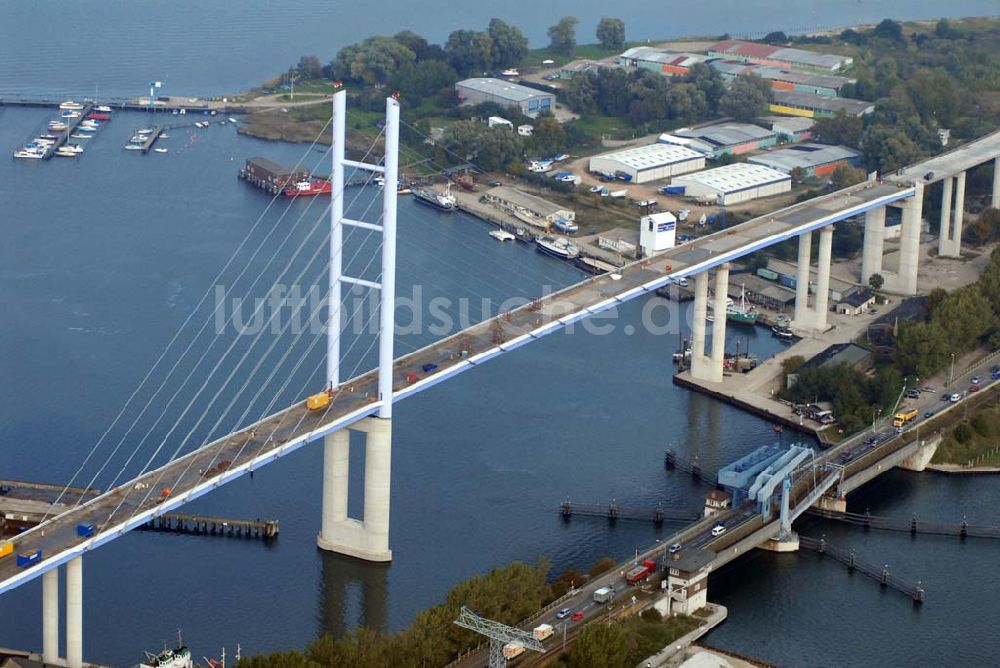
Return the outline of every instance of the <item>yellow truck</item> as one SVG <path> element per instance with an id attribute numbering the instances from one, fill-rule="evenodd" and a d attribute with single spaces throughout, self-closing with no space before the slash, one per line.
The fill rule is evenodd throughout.
<path id="1" fill-rule="evenodd" d="M 6 557 L 13 553 L 14 547 L 14 541 L 8 541 L 0 543 L 0 558 Z"/>
<path id="2" fill-rule="evenodd" d="M 893 427 L 899 429 L 912 420 L 917 417 L 918 413 L 917 409 L 910 409 L 912 410 L 898 412 L 893 417 Z"/>

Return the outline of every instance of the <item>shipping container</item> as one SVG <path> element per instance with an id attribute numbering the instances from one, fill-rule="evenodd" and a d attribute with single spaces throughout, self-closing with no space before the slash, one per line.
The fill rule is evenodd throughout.
<path id="1" fill-rule="evenodd" d="M 778 279 L 778 284 L 795 290 L 797 282 L 795 277 L 786 275 L 779 274 Z"/>
<path id="2" fill-rule="evenodd" d="M 93 524 L 78 524 L 76 530 L 78 536 L 85 537 L 93 536 L 95 528 Z"/>
<path id="3" fill-rule="evenodd" d="M 762 278 L 773 281 L 778 280 L 779 276 L 777 272 L 764 268 L 759 268 L 756 272 L 757 275 Z"/>
<path id="4" fill-rule="evenodd" d="M 18 567 L 26 568 L 40 561 L 42 557 L 42 551 L 39 549 L 27 550 L 29 551 L 22 552 L 17 555 L 16 563 Z"/>
<path id="5" fill-rule="evenodd" d="M 553 627 L 548 624 L 542 624 L 533 629 L 533 635 L 535 639 L 542 641 L 553 635 Z"/>
<path id="6" fill-rule="evenodd" d="M 14 545 L 13 541 L 8 541 L 0 544 L 0 558 L 8 556 L 13 553 Z"/>

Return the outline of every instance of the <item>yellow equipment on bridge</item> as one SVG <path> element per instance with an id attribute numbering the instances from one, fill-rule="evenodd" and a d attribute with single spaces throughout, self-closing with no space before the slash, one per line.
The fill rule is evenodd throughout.
<path id="1" fill-rule="evenodd" d="M 325 408 L 330 405 L 331 402 L 332 392 L 328 390 L 324 390 L 324 391 L 310 396 L 307 398 L 306 405 L 309 410 L 317 410 Z"/>
<path id="2" fill-rule="evenodd" d="M 0 558 L 5 557 L 13 553 L 14 547 L 14 541 L 8 541 L 0 544 Z"/>
<path id="3" fill-rule="evenodd" d="M 893 426 L 896 428 L 900 428 L 910 421 L 917 417 L 918 413 L 917 409 L 910 409 L 912 410 L 898 412 L 893 417 Z"/>

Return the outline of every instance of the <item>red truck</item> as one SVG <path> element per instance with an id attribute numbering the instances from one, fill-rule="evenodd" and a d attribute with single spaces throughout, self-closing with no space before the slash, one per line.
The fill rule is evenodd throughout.
<path id="1" fill-rule="evenodd" d="M 624 576 L 629 584 L 633 585 L 646 580 L 652 574 L 656 572 L 657 565 L 655 561 L 649 560 L 645 560 L 642 565 L 638 565 L 629 570 Z"/>

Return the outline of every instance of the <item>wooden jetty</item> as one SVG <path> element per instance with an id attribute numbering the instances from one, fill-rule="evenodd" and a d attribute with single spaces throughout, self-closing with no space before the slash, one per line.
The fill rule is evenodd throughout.
<path id="1" fill-rule="evenodd" d="M 168 513 L 150 520 L 139 528 L 143 530 L 194 535 L 208 535 L 239 538 L 250 538 L 268 541 L 277 538 L 279 531 L 279 522 L 275 520 L 249 520 L 176 513 Z"/>

